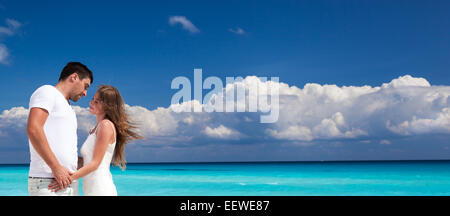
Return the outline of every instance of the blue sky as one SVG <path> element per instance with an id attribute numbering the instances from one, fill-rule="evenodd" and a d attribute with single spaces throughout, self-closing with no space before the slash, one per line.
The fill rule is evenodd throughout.
<path id="1" fill-rule="evenodd" d="M 94 71 L 94 84 L 87 96 L 75 105 L 86 107 L 99 84 L 112 84 L 120 90 L 127 104 L 155 111 L 157 107 L 168 108 L 175 90 L 170 89 L 170 82 L 177 76 L 193 77 L 193 68 L 202 68 L 204 77 L 250 76 L 279 77 L 280 82 L 303 89 L 306 83 L 333 84 L 340 86 L 379 86 L 395 81 L 416 82 L 403 76 L 410 75 L 414 78 L 424 78 L 441 97 L 439 107 L 419 103 L 418 107 L 427 107 L 427 115 L 421 118 L 440 121 L 428 130 L 399 130 L 388 128 L 393 134 L 366 127 L 367 136 L 341 140 L 317 135 L 318 139 L 307 140 L 281 132 L 285 129 L 300 129 L 303 123 L 296 126 L 279 124 L 276 128 L 247 131 L 242 128 L 243 124 L 234 124 L 220 121 L 199 127 L 217 128 L 222 125 L 246 136 L 237 140 L 217 140 L 201 139 L 201 135 L 193 135 L 197 141 L 170 141 L 175 146 L 185 143 L 188 147 L 169 149 L 156 147 L 174 137 L 172 133 L 160 134 L 150 133 L 149 144 L 141 144 L 129 153 L 130 161 L 147 161 L 276 160 L 310 160 L 395 159 L 450 159 L 448 125 L 447 119 L 438 117 L 448 105 L 448 88 L 434 88 L 449 85 L 450 49 L 450 2 L 446 1 L 168 1 L 161 2 L 133 1 L 0 1 L 0 25 L 7 33 L 0 31 L 0 49 L 7 50 L 8 55 L 0 59 L 0 92 L 0 110 L 11 110 L 14 106 L 27 108 L 29 97 L 36 88 L 44 84 L 56 84 L 61 69 L 69 61 L 81 61 Z M 27 138 L 13 139 L 11 133 L 21 137 L 20 130 L 13 131 L 11 124 L 1 127 L 5 138 L 0 144 L 0 151 L 23 155 L 18 161 L 26 160 L 27 145 L 11 146 L 1 144 L 7 142 L 23 142 Z M 191 32 L 178 23 L 171 25 L 169 19 L 174 16 L 183 16 L 199 31 Z M 421 109 L 411 109 L 410 115 L 398 120 L 399 127 L 403 121 L 413 122 L 413 116 L 420 118 Z M 347 120 L 351 109 L 347 108 L 320 115 L 320 119 L 331 119 L 333 113 L 341 112 Z M 256 139 L 261 133 L 278 139 Z M 312 142 L 300 147 L 291 144 L 296 142 Z M 380 118 L 387 121 L 395 118 L 387 114 Z M 197 154 L 186 154 L 186 149 L 196 149 Z M 11 20 L 21 23 L 19 27 L 12 27 Z M 347 129 L 359 126 L 346 122 Z M 194 143 L 217 143 L 217 145 L 203 145 Z M 12 158 L 1 162 L 18 162 Z M 264 126 L 251 124 L 250 129 Z M 395 97 L 394 93 L 381 93 Z M 320 124 L 319 119 L 311 128 Z M 217 148 L 225 150 L 217 154 Z M 246 156 L 242 151 L 253 153 Z M 368 145 L 357 145 L 359 141 Z M 182 133 L 189 131 L 187 126 Z"/>

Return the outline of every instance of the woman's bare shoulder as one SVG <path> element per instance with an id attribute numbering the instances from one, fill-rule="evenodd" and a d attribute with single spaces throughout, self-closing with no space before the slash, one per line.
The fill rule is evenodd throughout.
<path id="1" fill-rule="evenodd" d="M 103 119 L 99 124 L 101 133 L 113 134 L 115 129 L 114 127 L 114 123 L 111 121 L 107 119 Z"/>

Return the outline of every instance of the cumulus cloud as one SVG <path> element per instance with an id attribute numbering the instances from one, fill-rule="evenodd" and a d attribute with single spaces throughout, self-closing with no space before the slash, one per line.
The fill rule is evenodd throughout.
<path id="1" fill-rule="evenodd" d="M 17 133 L 21 135 L 20 139 L 26 139 L 26 128 L 27 120 L 29 112 L 29 109 L 22 107 L 14 107 L 10 109 L 3 111 L 0 116 L 0 136 L 11 136 L 11 133 Z M 89 113 L 89 108 L 84 108 L 77 106 L 72 106 L 77 115 L 78 126 L 79 132 L 83 133 L 87 133 L 95 124 L 95 116 Z"/>
<path id="2" fill-rule="evenodd" d="M 1 113 L 0 118 L 0 136 L 8 136 L 8 132 L 12 130 L 15 131 L 24 131 L 26 126 L 26 123 L 29 111 L 26 108 L 22 107 L 14 107 L 9 110 L 5 110 Z"/>
<path id="3" fill-rule="evenodd" d="M 415 78 L 409 75 L 406 75 L 393 80 L 389 83 L 382 84 L 382 88 L 394 88 L 408 86 L 416 86 L 429 87 L 431 86 L 429 82 L 426 79 L 422 78 Z"/>
<path id="4" fill-rule="evenodd" d="M 189 20 L 184 16 L 172 16 L 170 17 L 169 18 L 169 24 L 173 26 L 174 25 L 179 24 L 183 27 L 182 28 L 190 32 L 191 33 L 197 33 L 201 31 Z"/>
<path id="5" fill-rule="evenodd" d="M 89 112 L 89 108 L 84 108 L 77 106 L 72 106 L 72 107 L 75 112 L 77 116 L 77 123 L 78 129 L 82 134 L 86 134 L 95 126 L 96 122 L 95 116 L 94 116 Z"/>
<path id="6" fill-rule="evenodd" d="M 173 115 L 172 111 L 168 109 L 160 107 L 154 110 L 149 110 L 143 107 L 139 106 L 130 106 L 126 105 L 127 112 L 133 121 L 138 127 L 138 132 L 147 137 L 164 136 L 172 136 L 176 134 L 179 122 L 175 115 Z"/>
<path id="7" fill-rule="evenodd" d="M 212 128 L 208 126 L 203 130 L 203 133 L 210 137 L 224 139 L 238 139 L 240 135 L 240 133 L 234 130 L 228 128 L 222 125 L 221 125 L 216 128 Z"/>
<path id="8" fill-rule="evenodd" d="M 361 143 L 368 143 L 391 144 L 391 138 L 419 135 L 440 134 L 450 134 L 450 86 L 433 86 L 425 78 L 417 78 L 408 75 L 395 78 L 390 82 L 375 87 L 367 86 L 347 86 L 325 85 L 309 83 L 300 88 L 283 83 L 276 83 L 262 80 L 254 76 L 250 76 L 225 86 L 224 93 L 232 88 L 249 88 L 253 85 L 278 85 L 279 89 L 280 114 L 278 122 L 267 124 L 263 124 L 258 121 L 262 110 L 251 112 L 177 112 L 187 106 L 194 106 L 204 109 L 208 103 L 202 104 L 198 101 L 194 100 L 180 104 L 173 104 L 168 107 L 161 107 L 151 110 L 141 106 L 126 106 L 126 110 L 138 128 L 138 132 L 148 139 L 139 145 L 169 146 L 173 145 L 184 147 L 194 145 L 202 145 L 214 143 L 243 143 L 247 144 L 264 142 L 276 145 L 283 143 L 291 143 L 312 145 L 317 141 L 360 140 Z M 25 135 L 24 130 L 28 110 L 22 107 L 16 107 L 3 111 L 0 117 L 0 137 L 10 136 L 12 130 Z M 80 133 L 85 133 L 96 124 L 94 117 L 88 113 L 88 109 L 75 106 Z M 252 100 L 262 95 L 253 95 L 248 94 L 245 99 Z M 217 100 L 224 96 L 219 93 L 210 98 Z M 245 106 L 246 101 L 237 101 L 236 106 Z"/>
<path id="9" fill-rule="evenodd" d="M 412 135 L 428 133 L 450 133 L 449 127 L 450 121 L 448 114 L 450 86 L 431 86 L 428 81 L 422 78 L 416 78 L 406 75 L 393 80 L 378 87 L 364 86 L 346 86 L 340 87 L 333 85 L 306 84 L 302 90 L 292 86 L 288 93 L 286 85 L 280 89 L 280 119 L 275 125 L 275 129 L 270 129 L 269 133 L 279 139 L 287 138 L 308 141 L 315 139 L 336 139 L 340 138 L 381 137 L 387 135 Z M 297 136 L 292 134 L 304 134 Z M 294 133 L 297 129 L 298 133 Z"/>
<path id="10" fill-rule="evenodd" d="M 420 134 L 435 133 L 439 132 L 444 133 L 450 133 L 450 108 L 443 108 L 442 111 L 435 114 L 436 117 L 426 118 L 428 117 L 422 118 L 417 118 L 415 114 L 410 121 L 407 120 L 397 125 L 391 125 L 390 121 L 387 121 L 386 126 L 389 130 L 395 133 L 401 134 L 403 135 Z"/>
<path id="11" fill-rule="evenodd" d="M 312 133 L 310 129 L 310 128 L 304 126 L 292 125 L 281 131 L 279 131 L 272 129 L 267 129 L 267 133 L 268 133 L 273 137 L 277 139 L 293 140 L 297 140 L 310 141 L 313 139 Z"/>
<path id="12" fill-rule="evenodd" d="M 191 125 L 198 125 L 201 129 L 206 124 L 228 123 L 226 128 L 237 131 L 253 139 L 312 142 L 316 140 L 363 139 L 379 139 L 386 136 L 407 136 L 411 135 L 449 133 L 450 118 L 448 114 L 450 86 L 431 86 L 426 79 L 413 77 L 409 75 L 405 75 L 392 80 L 388 83 L 384 83 L 380 86 L 372 87 L 367 85 L 361 86 L 349 86 L 323 85 L 315 83 L 309 83 L 300 88 L 283 83 L 263 82 L 259 78 L 251 76 L 225 87 L 224 92 L 234 89 L 243 88 L 248 89 L 255 85 L 278 85 L 280 101 L 280 118 L 275 124 L 259 124 L 255 121 L 255 114 L 247 113 L 202 113 L 210 119 L 206 122 L 204 115 L 200 124 L 196 124 L 201 114 L 193 113 L 181 113 L 176 115 L 190 115 L 180 122 L 187 122 Z M 186 103 L 173 105 L 168 109 L 176 109 L 183 110 L 183 106 L 200 106 L 204 108 L 207 104 L 201 104 L 197 101 L 191 101 Z M 223 94 L 213 95 L 210 100 L 223 99 Z M 247 102 L 255 99 L 261 95 L 252 96 L 246 95 Z M 246 106 L 246 101 L 237 101 L 236 107 Z M 248 125 L 255 128 L 248 130 Z"/>

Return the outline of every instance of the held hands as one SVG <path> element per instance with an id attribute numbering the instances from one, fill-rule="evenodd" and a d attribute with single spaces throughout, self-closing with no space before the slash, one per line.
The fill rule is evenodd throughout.
<path id="1" fill-rule="evenodd" d="M 57 192 L 61 190 L 66 189 L 61 187 L 60 187 L 58 182 L 56 180 L 52 180 L 50 184 L 48 185 L 48 189 L 52 191 L 53 192 Z M 73 178 L 72 181 L 74 180 Z"/>
<path id="2" fill-rule="evenodd" d="M 66 188 L 71 184 L 73 180 L 71 176 L 73 173 L 61 166 L 54 168 L 53 170 L 52 168 L 53 175 L 55 178 L 48 187 L 48 189 L 50 189 L 55 192 Z"/>

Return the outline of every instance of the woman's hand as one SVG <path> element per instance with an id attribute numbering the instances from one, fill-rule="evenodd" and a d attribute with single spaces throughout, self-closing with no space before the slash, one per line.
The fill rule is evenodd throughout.
<path id="1" fill-rule="evenodd" d="M 48 189 L 52 191 L 50 192 L 56 192 L 62 189 L 56 180 L 52 180 L 50 184 L 48 185 Z"/>
<path id="2" fill-rule="evenodd" d="M 61 188 L 59 183 L 58 183 L 54 178 L 48 186 L 48 189 L 52 191 L 53 192 L 57 192 L 65 188 Z M 70 176 L 70 179 L 72 183 L 75 179 L 74 180 L 72 176 Z"/>

